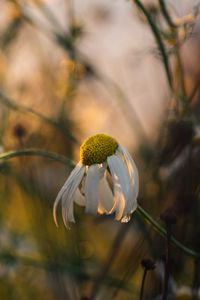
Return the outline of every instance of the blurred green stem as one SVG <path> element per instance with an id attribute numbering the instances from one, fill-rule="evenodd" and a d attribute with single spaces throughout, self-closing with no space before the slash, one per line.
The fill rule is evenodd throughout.
<path id="1" fill-rule="evenodd" d="M 125 226 L 120 226 L 120 227 L 114 240 L 109 251 L 107 258 L 103 267 L 99 274 L 94 282 L 94 283 L 90 297 L 90 300 L 94 300 L 96 297 L 98 293 L 102 283 L 104 279 L 108 273 L 110 268 L 117 256 L 120 248 L 120 246 L 125 238 L 131 223 L 130 223 Z"/>
<path id="2" fill-rule="evenodd" d="M 31 108 L 20 105 L 11 99 L 0 90 L 0 103 L 6 106 L 11 109 L 16 111 L 20 113 L 29 113 L 39 118 L 43 121 L 61 130 L 71 141 L 76 142 L 77 142 L 76 138 L 74 137 L 64 125 L 51 118 L 47 117 L 40 113 L 36 111 Z"/>
<path id="3" fill-rule="evenodd" d="M 159 4 L 161 9 L 162 14 L 170 28 L 171 32 L 175 37 L 177 43 L 176 50 L 175 54 L 176 58 L 178 73 L 178 81 L 177 92 L 174 85 L 172 73 L 169 60 L 169 56 L 165 47 L 162 35 L 157 25 L 149 12 L 145 7 L 140 0 L 132 0 L 143 13 L 147 20 L 152 32 L 154 36 L 162 57 L 164 66 L 171 92 L 175 97 L 181 104 L 183 114 L 187 114 L 189 109 L 188 105 L 189 103 L 187 97 L 185 84 L 184 71 L 184 67 L 182 59 L 180 53 L 180 43 L 178 33 L 178 26 L 173 22 L 166 6 L 165 0 L 159 0 Z M 180 87 L 180 92 L 179 90 Z"/>
<path id="4" fill-rule="evenodd" d="M 148 22 L 154 36 L 159 49 L 162 57 L 168 81 L 170 89 L 173 91 L 173 82 L 171 70 L 168 58 L 167 52 L 165 48 L 164 42 L 163 42 L 161 34 L 158 28 L 151 15 L 145 7 L 140 0 L 133 0 L 134 2 L 137 6 L 142 12 L 145 16 Z"/>
<path id="5" fill-rule="evenodd" d="M 159 0 L 159 4 L 163 15 L 166 21 L 171 28 L 175 28 L 176 26 L 171 18 L 170 14 L 169 13 L 166 5 L 165 0 Z"/>
<path id="6" fill-rule="evenodd" d="M 186 89 L 185 85 L 184 70 L 182 59 L 180 53 L 180 47 L 178 39 L 178 35 L 176 35 L 177 37 L 177 42 L 178 44 L 176 50 L 176 57 L 179 70 L 180 82 L 182 93 L 182 101 L 184 102 L 186 102 Z M 187 103 L 183 103 L 185 104 Z"/>
<path id="7" fill-rule="evenodd" d="M 142 279 L 142 281 L 140 293 L 140 300 L 143 300 L 144 288 L 145 281 L 148 270 L 145 268 L 144 271 Z"/>
<path id="8" fill-rule="evenodd" d="M 49 7 L 47 3 L 42 2 L 38 4 L 38 1 L 34 0 L 35 4 L 38 8 L 38 9 L 43 15 L 49 23 L 54 29 L 55 31 L 55 27 L 59 32 L 63 32 L 63 29 L 61 25 Z"/>
<path id="9" fill-rule="evenodd" d="M 138 207 L 136 211 L 140 216 L 151 224 L 154 228 L 162 237 L 167 238 L 167 233 L 164 227 L 163 227 L 148 214 L 139 204 Z M 200 258 L 200 253 L 197 252 L 187 247 L 182 244 L 172 236 L 171 235 L 171 240 L 170 238 L 171 243 L 181 250 L 186 254 L 193 257 Z"/>
<path id="10" fill-rule="evenodd" d="M 175 53 L 178 71 L 178 76 L 177 76 L 180 83 L 180 89 L 181 93 L 178 98 L 178 100 L 182 103 L 183 109 L 183 113 L 187 113 L 188 111 L 188 102 L 185 84 L 184 72 L 184 68 L 183 63 L 181 56 L 180 51 L 181 44 L 180 44 L 178 32 L 179 28 L 173 21 L 167 8 L 165 0 L 159 0 L 159 4 L 161 9 L 162 14 L 170 28 L 171 32 L 175 37 L 177 45 L 175 48 Z"/>
<path id="11" fill-rule="evenodd" d="M 0 160 L 5 160 L 21 156 L 42 156 L 64 164 L 68 166 L 73 167 L 75 166 L 75 163 L 71 160 L 62 155 L 53 152 L 49 152 L 44 150 L 38 149 L 25 149 L 21 150 L 11 151 L 0 154 Z M 149 213 L 144 210 L 139 204 L 138 207 L 136 211 L 140 216 L 151 224 L 154 228 L 162 237 L 167 238 L 167 233 L 164 227 L 163 227 L 149 215 Z M 182 244 L 172 236 L 171 237 L 171 243 L 181 250 L 186 254 L 193 257 L 200 258 L 200 253 L 197 252 L 187 247 Z"/>
<path id="12" fill-rule="evenodd" d="M 167 300 L 168 294 L 168 287 L 169 283 L 170 269 L 171 251 L 170 243 L 171 237 L 171 224 L 167 224 L 166 222 L 167 239 L 167 247 L 165 263 L 165 267 L 164 284 L 162 300 Z"/>
<path id="13" fill-rule="evenodd" d="M 48 158 L 52 160 L 57 161 L 66 165 L 70 167 L 74 167 L 74 162 L 62 155 L 52 152 L 48 152 L 44 150 L 38 149 L 22 149 L 24 150 L 10 151 L 0 154 L 0 160 L 5 160 L 17 157 L 24 156 L 40 156 Z"/>
<path id="14" fill-rule="evenodd" d="M 65 120 L 66 116 L 66 105 L 68 105 L 68 110 L 70 110 L 70 109 L 69 105 L 73 102 L 72 101 L 75 97 L 78 86 L 78 78 L 77 63 L 75 59 L 73 62 L 74 63 L 74 67 L 69 71 L 69 77 L 67 83 L 66 81 L 67 89 L 63 97 L 62 98 L 62 102 L 59 114 L 59 119 L 61 120 Z M 74 57 L 76 56 L 74 52 Z"/>

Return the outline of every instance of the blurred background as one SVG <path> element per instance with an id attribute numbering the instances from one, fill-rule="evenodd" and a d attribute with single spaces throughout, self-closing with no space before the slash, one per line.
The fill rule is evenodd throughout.
<path id="1" fill-rule="evenodd" d="M 39 299 L 51 300 L 102 299 L 162 299 L 164 271 L 166 263 L 166 241 L 136 212 L 128 224 L 121 224 L 113 220 L 113 216 L 88 216 L 80 206 L 75 207 L 76 223 L 68 231 L 61 222 L 58 229 L 53 222 L 52 209 L 56 195 L 72 169 L 72 165 L 66 165 L 45 157 L 24 155 L 8 160 L 4 158 L 4 153 L 34 148 L 63 155 L 77 163 L 79 159 L 79 147 L 85 138 L 96 133 L 105 133 L 114 137 L 130 151 L 139 169 L 140 179 L 140 193 L 138 201 L 161 225 L 168 226 L 165 211 L 176 217 L 176 224 L 172 226 L 173 233 L 179 241 L 196 252 L 200 252 L 200 147 L 200 54 L 199 1 L 178 0 L 174 1 L 148 0 L 138 1 L 111 0 L 0 0 L 0 234 L 0 299 L 12 300 Z M 200 260 L 172 246 L 168 299 L 199 299 L 200 269 Z M 141 261 L 148 258 L 153 261 L 153 270 L 148 270 L 143 295 L 141 295 L 142 278 L 146 267 Z"/>

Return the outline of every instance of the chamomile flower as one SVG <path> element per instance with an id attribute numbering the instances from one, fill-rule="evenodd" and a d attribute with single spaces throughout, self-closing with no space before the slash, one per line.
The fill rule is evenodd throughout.
<path id="1" fill-rule="evenodd" d="M 54 220 L 57 226 L 57 220 L 56 213 L 59 202 L 61 201 L 63 222 L 67 228 L 70 222 L 75 222 L 74 215 L 74 202 L 78 203 L 76 199 L 75 194 L 78 189 L 84 197 L 83 199 L 86 213 L 95 214 L 99 213 L 102 214 L 115 214 L 115 219 L 124 222 L 128 222 L 130 219 L 130 215 L 137 209 L 137 199 L 139 187 L 139 180 L 137 168 L 133 160 L 128 151 L 113 138 L 104 134 L 97 134 L 85 140 L 80 149 L 80 161 L 75 167 L 59 192 L 55 201 L 53 211 Z M 103 184 L 105 193 L 101 195 Z"/>

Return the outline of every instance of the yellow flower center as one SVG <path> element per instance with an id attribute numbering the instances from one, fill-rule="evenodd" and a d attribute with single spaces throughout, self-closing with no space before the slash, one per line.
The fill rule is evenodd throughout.
<path id="1" fill-rule="evenodd" d="M 103 134 L 98 134 L 91 137 L 90 137 L 84 141 L 80 148 L 80 156 L 81 162 L 85 165 L 99 164 L 104 162 L 107 158 L 109 156 L 113 155 L 118 147 L 118 145 L 117 141 L 113 138 L 107 135 Z"/>

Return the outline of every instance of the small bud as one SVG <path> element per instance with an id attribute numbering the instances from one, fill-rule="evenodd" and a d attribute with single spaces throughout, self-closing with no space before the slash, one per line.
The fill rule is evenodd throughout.
<path id="1" fill-rule="evenodd" d="M 160 218 L 163 221 L 167 224 L 175 224 L 177 223 L 177 219 L 176 215 L 172 209 L 170 208 L 167 209 L 163 212 L 161 213 Z"/>
<path id="2" fill-rule="evenodd" d="M 88 63 L 84 63 L 84 69 L 86 76 L 91 77 L 96 75 L 95 72 L 94 68 L 89 64 Z"/>
<path id="3" fill-rule="evenodd" d="M 143 259 L 141 262 L 142 267 L 146 269 L 147 270 L 151 270 L 155 269 L 155 263 L 150 259 Z"/>
<path id="4" fill-rule="evenodd" d="M 26 135 L 26 128 L 21 124 L 19 123 L 15 125 L 13 131 L 13 135 L 17 138 L 21 139 L 22 138 Z"/>

